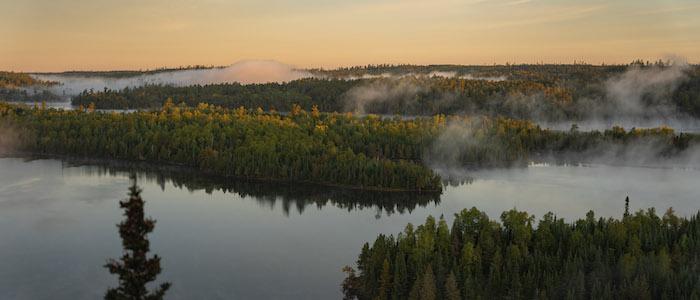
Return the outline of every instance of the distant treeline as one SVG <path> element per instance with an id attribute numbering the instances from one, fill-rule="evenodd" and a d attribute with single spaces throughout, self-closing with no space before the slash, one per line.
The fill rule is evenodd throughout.
<path id="1" fill-rule="evenodd" d="M 61 101 L 60 97 L 46 90 L 40 89 L 57 83 L 54 82 L 38 80 L 26 73 L 0 71 L 0 101 L 23 102 L 34 102 L 39 103 L 43 101 L 49 102 L 56 101 Z"/>
<path id="2" fill-rule="evenodd" d="M 608 65 L 572 64 L 516 64 L 494 65 L 400 65 L 385 64 L 347 67 L 333 69 L 310 69 L 309 71 L 315 75 L 333 78 L 349 78 L 370 75 L 378 76 L 387 75 L 416 74 L 416 75 L 447 74 L 462 77 L 469 75 L 476 78 L 491 78 L 506 77 L 506 79 L 516 80 L 533 81 L 545 84 L 551 84 L 563 81 L 584 81 L 599 80 L 613 74 L 622 73 L 630 66 L 639 66 L 668 65 L 664 62 L 646 63 L 636 61 L 628 65 Z"/>
<path id="3" fill-rule="evenodd" d="M 644 152 L 651 160 L 677 156 L 700 142 L 697 135 L 676 133 L 670 128 L 624 130 L 618 127 L 604 131 L 579 132 L 575 127 L 568 131 L 554 131 L 541 128 L 530 122 L 503 118 L 438 116 L 410 119 L 369 116 L 360 118 L 348 113 L 320 113 L 317 108 L 307 112 L 296 105 L 286 115 L 242 108 L 232 110 L 205 104 L 192 108 L 166 103 L 162 110 L 127 113 L 106 113 L 81 110 L 67 111 L 0 104 L 0 126 L 4 132 L 0 139 L 0 145 L 15 145 L 16 151 L 44 154 L 57 154 L 78 157 L 141 161 L 198 168 L 208 174 L 236 177 L 306 182 L 380 190 L 441 191 L 441 179 L 430 167 L 491 166 L 507 166 L 543 155 L 560 156 L 566 154 L 573 158 L 606 156 L 623 158 L 629 152 L 636 156 Z"/>
<path id="4" fill-rule="evenodd" d="M 86 106 L 93 102 L 97 108 L 108 109 L 160 108 L 168 99 L 194 107 L 199 103 L 208 103 L 230 108 L 245 107 L 249 109 L 262 108 L 288 112 L 294 104 L 308 111 L 315 104 L 323 112 L 354 112 L 419 116 L 442 114 L 479 114 L 527 119 L 550 120 L 580 120 L 592 118 L 636 117 L 649 118 L 687 116 L 700 118 L 700 68 L 693 66 L 685 68 L 677 74 L 678 80 L 667 79 L 662 75 L 656 76 L 652 72 L 664 72 L 675 67 L 660 63 L 647 65 L 641 63 L 631 66 L 552 65 L 476 66 L 397 66 L 354 68 L 331 70 L 312 70 L 312 73 L 324 78 L 308 78 L 280 84 L 276 83 L 241 85 L 236 83 L 188 86 L 184 87 L 153 85 L 119 90 L 85 91 L 73 99 L 73 104 Z M 622 79 L 630 81 L 611 88 L 607 81 L 631 69 L 640 70 L 641 74 Z M 613 89 L 614 95 L 608 95 L 608 89 Z M 367 78 L 374 75 L 387 77 Z"/>
<path id="5" fill-rule="evenodd" d="M 147 70 L 123 70 L 101 71 L 70 71 L 51 73 L 34 73 L 40 75 L 56 75 L 80 77 L 95 77 L 118 78 L 125 78 L 146 75 L 151 75 L 161 73 L 190 70 L 200 70 L 220 68 L 224 68 L 224 66 L 204 65 L 187 65 L 189 66 L 169 67 L 164 67 Z"/>
<path id="6" fill-rule="evenodd" d="M 5 89 L 13 88 L 34 86 L 41 85 L 49 85 L 54 83 L 38 80 L 25 73 L 17 72 L 12 72 L 0 71 L 0 88 Z"/>
<path id="7" fill-rule="evenodd" d="M 627 207 L 621 219 L 596 218 L 590 211 L 585 218 L 569 223 L 548 212 L 536 225 L 534 216 L 515 210 L 505 211 L 500 218 L 500 223 L 489 219 L 484 212 L 473 208 L 456 214 L 451 229 L 443 218 L 428 217 L 425 224 L 415 227 L 410 224 L 396 236 L 379 235 L 374 242 L 363 246 L 357 261 L 357 270 L 346 266 L 347 277 L 342 284 L 345 299 L 633 299 L 698 299 L 700 293 L 700 212 L 688 218 L 677 217 L 671 208 L 661 217 L 652 209 L 629 215 Z"/>
<path id="8" fill-rule="evenodd" d="M 289 112 L 294 104 L 299 105 L 306 110 L 310 110 L 315 103 L 321 111 L 342 111 L 342 103 L 339 96 L 360 82 L 356 81 L 313 79 L 301 79 L 285 84 L 274 83 L 245 85 L 237 83 L 216 84 L 208 85 L 197 85 L 182 87 L 163 85 L 148 85 L 141 87 L 124 89 L 120 91 L 111 90 L 93 91 L 85 91 L 72 99 L 72 104 L 76 106 L 82 105 L 86 107 L 93 102 L 98 109 L 159 109 L 165 102 L 169 100 L 175 103 L 184 103 L 189 106 L 197 106 L 200 102 L 230 108 L 237 108 L 242 106 L 248 109 L 262 108 L 266 110 L 274 109 L 284 112 Z"/>

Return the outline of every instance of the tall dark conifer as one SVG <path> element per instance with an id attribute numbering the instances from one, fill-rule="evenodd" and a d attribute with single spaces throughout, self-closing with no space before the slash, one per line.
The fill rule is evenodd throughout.
<path id="1" fill-rule="evenodd" d="M 140 196 L 141 190 L 137 185 L 135 176 L 132 176 L 132 185 L 129 190 L 129 198 L 120 202 L 120 206 L 124 211 L 125 219 L 118 226 L 123 248 L 123 254 L 120 260 L 110 259 L 105 266 L 111 274 L 116 274 L 119 278 L 119 286 L 115 288 L 108 288 L 104 299 L 119 299 L 150 300 L 163 299 L 165 293 L 171 285 L 170 283 L 163 283 L 153 291 L 149 291 L 146 286 L 150 282 L 154 281 L 161 270 L 159 255 L 147 256 L 150 249 L 149 241 L 146 236 L 154 230 L 155 220 L 144 217 L 144 202 Z"/>

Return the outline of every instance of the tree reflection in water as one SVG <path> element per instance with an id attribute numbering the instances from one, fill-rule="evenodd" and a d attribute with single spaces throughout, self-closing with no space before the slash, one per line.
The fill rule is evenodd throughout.
<path id="1" fill-rule="evenodd" d="M 93 163 L 81 161 L 64 160 L 64 167 L 85 167 L 81 170 L 85 175 L 110 176 L 116 176 L 120 177 L 126 174 L 137 174 L 140 180 L 148 182 L 156 182 L 163 190 L 169 181 L 173 186 L 191 191 L 204 190 L 207 194 L 217 190 L 226 193 L 234 193 L 243 198 L 248 198 L 273 209 L 279 204 L 284 214 L 289 215 L 290 211 L 295 210 L 301 215 L 307 207 L 315 207 L 319 208 L 330 205 L 349 211 L 356 210 L 375 209 L 377 213 L 375 217 L 379 218 L 384 212 L 386 215 L 410 213 L 417 207 L 424 207 L 431 204 L 436 205 L 440 203 L 440 193 L 390 192 L 367 191 L 342 188 L 326 187 L 312 184 L 281 182 L 270 182 L 250 180 L 242 180 L 213 176 L 207 176 L 200 173 L 177 169 L 160 168 L 147 164 L 113 163 Z"/>
<path id="2" fill-rule="evenodd" d="M 116 274 L 119 278 L 119 286 L 115 288 L 108 288 L 104 299 L 162 299 L 165 293 L 170 287 L 170 283 L 163 283 L 153 291 L 149 291 L 146 285 L 150 282 L 154 281 L 161 270 L 160 262 L 161 258 L 157 255 L 148 258 L 150 246 L 146 235 L 155 229 L 155 220 L 144 217 L 144 202 L 140 195 L 141 191 L 136 182 L 136 176 L 132 175 L 132 184 L 129 190 L 129 198 L 119 202 L 124 212 L 125 219 L 118 226 L 123 248 L 123 255 L 119 260 L 110 259 L 105 266 L 111 274 Z"/>

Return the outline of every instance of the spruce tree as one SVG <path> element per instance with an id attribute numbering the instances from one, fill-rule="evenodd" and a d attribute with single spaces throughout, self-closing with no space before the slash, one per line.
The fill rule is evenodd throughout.
<path id="1" fill-rule="evenodd" d="M 125 219 L 118 226 L 123 248 L 123 255 L 120 260 L 110 259 L 105 266 L 111 274 L 116 274 L 119 279 L 119 286 L 115 288 L 108 288 L 104 299 L 162 300 L 171 283 L 163 283 L 153 291 L 149 291 L 146 286 L 150 282 L 154 281 L 161 270 L 160 257 L 156 255 L 149 258 L 148 253 L 150 249 L 149 242 L 146 235 L 154 230 L 155 220 L 144 217 L 144 202 L 140 196 L 141 190 L 137 185 L 135 176 L 132 176 L 132 185 L 129 190 L 129 198 L 120 202 L 120 206 L 124 211 Z"/>

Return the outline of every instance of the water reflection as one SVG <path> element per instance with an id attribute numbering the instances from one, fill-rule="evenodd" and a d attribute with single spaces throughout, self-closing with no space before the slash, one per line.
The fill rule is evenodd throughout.
<path id="1" fill-rule="evenodd" d="M 354 264 L 362 244 L 374 241 L 379 234 L 395 234 L 404 230 L 407 223 L 423 224 L 428 215 L 445 217 L 450 224 L 455 213 L 474 206 L 496 220 L 503 211 L 515 208 L 540 217 L 550 211 L 567 220 L 577 220 L 593 209 L 597 216 L 619 218 L 624 208 L 623 198 L 630 195 L 630 213 L 652 207 L 661 212 L 672 206 L 680 215 L 690 217 L 700 209 L 699 169 L 613 167 L 605 165 L 561 166 L 550 164 L 533 164 L 526 168 L 467 170 L 475 179 L 472 184 L 456 187 L 446 186 L 442 195 L 432 197 L 439 200 L 397 202 L 350 191 L 309 191 L 301 185 L 235 182 L 206 183 L 209 179 L 182 171 L 138 173 L 148 214 L 157 218 L 157 231 L 148 235 L 150 250 L 163 257 L 160 263 L 163 269 L 155 283 L 173 282 L 166 295 L 168 299 L 336 299 L 342 298 L 339 285 L 344 277 L 341 267 Z M 117 202 L 123 199 L 129 183 L 128 168 L 71 167 L 55 159 L 28 161 L 0 158 L 0 258 L 0 299 L 98 299 L 104 297 L 107 287 L 117 287 L 117 277 L 102 267 L 107 257 L 122 258 L 122 245 L 113 225 L 125 220 Z M 391 206 L 396 213 L 376 219 L 375 208 L 382 211 Z M 290 212 L 289 218 L 281 214 L 283 201 Z M 295 214 L 299 203 L 303 211 L 303 215 Z M 312 195 L 316 200 L 304 200 L 305 195 Z M 156 286 L 153 282 L 146 285 L 152 290 Z M 255 199 L 256 194 L 270 199 Z M 411 212 L 397 213 L 402 208 Z"/>
<path id="2" fill-rule="evenodd" d="M 156 182 L 164 191 L 166 184 L 170 183 L 174 186 L 191 192 L 202 190 L 209 194 L 216 190 L 226 193 L 234 193 L 244 198 L 250 198 L 272 209 L 280 202 L 284 215 L 288 216 L 293 209 L 301 214 L 310 206 L 321 208 L 329 204 L 348 211 L 370 209 L 376 209 L 376 218 L 380 218 L 383 212 L 388 216 L 395 213 L 402 214 L 411 212 L 417 207 L 424 207 L 430 204 L 440 204 L 440 193 L 392 192 L 365 191 L 350 189 L 325 187 L 311 184 L 279 182 L 266 182 L 242 180 L 234 180 L 220 177 L 208 176 L 176 169 L 164 169 L 142 164 L 106 163 L 96 164 L 74 161 L 64 161 L 64 168 L 73 167 L 80 167 L 84 175 L 93 176 L 124 176 L 128 174 L 135 174 L 139 179 L 148 182 Z"/>
<path id="3" fill-rule="evenodd" d="M 170 288 L 171 284 L 166 281 L 150 292 L 146 285 L 155 280 L 162 270 L 160 265 L 161 259 L 157 254 L 149 258 L 150 243 L 146 235 L 154 230 L 155 220 L 144 217 L 144 202 L 140 196 L 141 190 L 136 183 L 136 177 L 132 175 L 132 184 L 129 190 L 129 198 L 119 202 L 124 212 L 125 219 L 118 226 L 123 248 L 123 255 L 119 260 L 111 258 L 105 266 L 111 274 L 116 274 L 119 279 L 119 286 L 115 288 L 109 288 L 105 295 L 105 299 L 163 299 L 166 291 Z"/>

